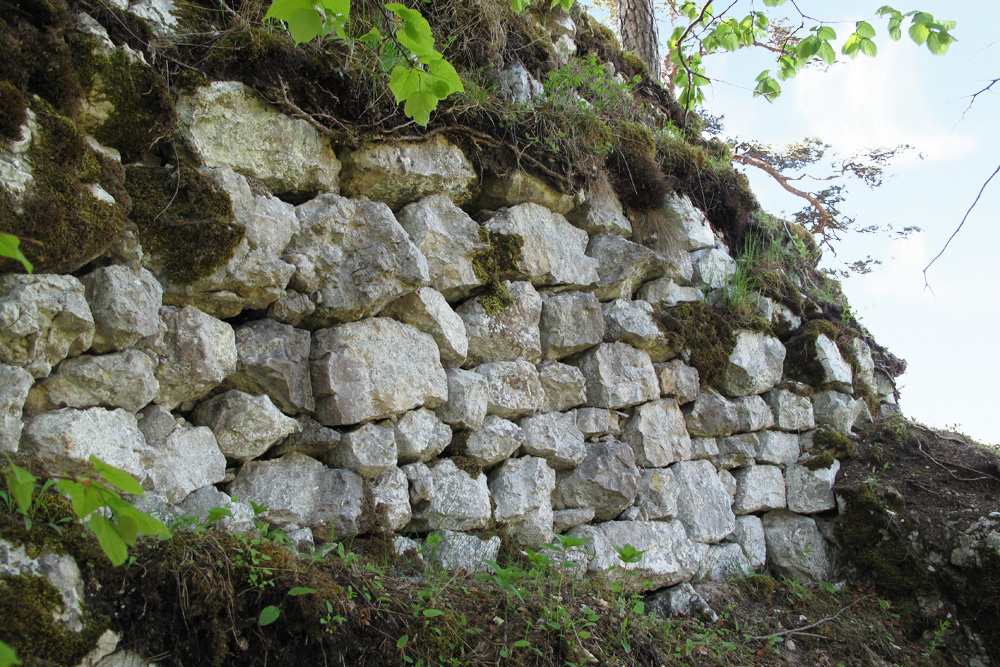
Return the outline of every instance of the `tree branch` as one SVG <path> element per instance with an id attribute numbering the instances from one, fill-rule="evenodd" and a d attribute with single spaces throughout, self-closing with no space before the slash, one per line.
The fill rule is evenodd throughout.
<path id="1" fill-rule="evenodd" d="M 991 80 L 991 82 L 979 91 L 970 96 L 970 100 L 968 105 L 962 114 L 961 119 L 964 119 L 965 116 L 971 108 L 979 95 L 991 90 L 992 87 L 1000 81 L 1000 77 Z"/>
<path id="2" fill-rule="evenodd" d="M 821 222 L 810 231 L 821 232 L 833 222 L 833 218 L 824 206 L 816 197 L 809 193 L 794 187 L 790 183 L 790 179 L 762 160 L 745 155 L 735 154 L 732 160 L 741 164 L 754 167 L 763 171 L 773 178 L 776 182 L 788 192 L 808 201 L 821 217 Z"/>
<path id="3" fill-rule="evenodd" d="M 806 634 L 805 631 L 815 628 L 823 624 L 836 619 L 848 609 L 871 596 L 867 595 L 863 597 L 855 600 L 832 615 L 811 624 L 768 635 L 751 637 L 750 639 L 756 641 L 763 641 L 795 634 Z"/>

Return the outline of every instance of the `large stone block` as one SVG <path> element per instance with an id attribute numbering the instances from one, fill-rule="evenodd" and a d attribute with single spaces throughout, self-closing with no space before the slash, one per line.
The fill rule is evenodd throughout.
<path id="1" fill-rule="evenodd" d="M 571 363 L 581 369 L 587 381 L 588 406 L 619 409 L 646 402 L 658 398 L 660 394 L 659 382 L 648 354 L 622 343 L 603 343 L 571 359 Z"/>
<path id="2" fill-rule="evenodd" d="M 470 299 L 457 308 L 457 313 L 464 325 L 468 340 L 468 358 L 471 363 L 476 364 L 500 361 L 524 360 L 536 364 L 541 358 L 542 352 L 539 328 L 539 321 L 542 309 L 542 299 L 530 282 L 504 282 L 513 301 L 506 309 L 490 314 L 478 298 Z"/>
<path id="3" fill-rule="evenodd" d="M 686 404 L 683 409 L 686 419 L 688 431 L 692 436 L 711 437 L 730 435 L 740 430 L 740 416 L 736 405 L 712 389 L 699 394 L 693 403 Z"/>
<path id="4" fill-rule="evenodd" d="M 496 506 L 494 517 L 498 523 L 508 526 L 507 534 L 517 545 L 535 547 L 551 541 L 553 526 L 552 493 L 555 487 L 556 474 L 542 458 L 527 456 L 507 460 L 489 475 L 489 488 Z"/>
<path id="5" fill-rule="evenodd" d="M 86 296 L 91 308 L 96 328 L 92 345 L 95 353 L 105 353 L 130 347 L 144 338 L 156 335 L 160 327 L 159 311 L 162 300 L 162 288 L 153 275 L 147 270 L 137 267 L 114 265 L 100 268 L 83 278 Z"/>
<path id="6" fill-rule="evenodd" d="M 506 207 L 512 207 L 525 203 L 532 203 L 543 207 L 555 213 L 565 215 L 576 205 L 573 195 L 563 193 L 553 188 L 540 179 L 524 171 L 515 169 L 502 176 L 491 176 L 484 179 L 477 204 L 478 208 L 494 210 Z"/>
<path id="7" fill-rule="evenodd" d="M 419 461 L 426 462 L 436 457 L 448 446 L 452 438 L 452 429 L 432 411 L 425 408 L 421 408 L 406 413 L 395 422 L 394 427 L 397 457 L 400 463 L 404 464 Z M 485 386 L 483 390 L 482 411 L 485 415 Z"/>
<path id="8" fill-rule="evenodd" d="M 633 415 L 625 424 L 620 438 L 632 447 L 638 466 L 646 468 L 661 468 L 677 461 L 685 460 L 691 458 L 691 441 L 681 409 L 673 399 L 661 399 L 638 406 Z"/>
<path id="9" fill-rule="evenodd" d="M 97 356 L 85 355 L 65 360 L 58 366 L 53 374 L 38 383 L 31 389 L 24 411 L 36 414 L 43 411 L 64 407 L 85 408 L 98 406 L 114 408 L 119 407 L 136 412 L 152 401 L 160 388 L 154 374 L 155 364 L 149 355 L 133 349 L 117 353 Z"/>
<path id="10" fill-rule="evenodd" d="M 759 332 L 747 331 L 740 331 L 737 336 L 737 341 L 720 379 L 720 389 L 729 396 L 748 396 L 763 393 L 772 388 L 782 377 L 785 348 L 778 339 Z"/>
<path id="11" fill-rule="evenodd" d="M 768 465 L 751 465 L 735 471 L 735 475 L 737 482 L 737 491 L 732 510 L 741 515 L 786 508 L 786 492 L 785 481 L 780 468 Z"/>
<path id="12" fill-rule="evenodd" d="M 539 323 L 543 356 L 547 359 L 560 359 L 598 344 L 602 342 L 604 334 L 604 320 L 598 299 L 592 293 L 571 292 L 549 296 L 543 303 Z"/>
<path id="13" fill-rule="evenodd" d="M 837 506 L 833 489 L 840 466 L 840 461 L 834 460 L 832 464 L 825 468 L 812 469 L 797 465 L 790 465 L 787 469 L 785 475 L 787 494 L 788 509 L 799 514 L 812 514 L 833 509 Z"/>
<path id="14" fill-rule="evenodd" d="M 538 367 L 539 378 L 545 393 L 545 397 L 542 412 L 564 412 L 586 403 L 586 380 L 581 370 L 577 367 L 550 360 L 542 363 Z"/>
<path id="15" fill-rule="evenodd" d="M 545 396 L 536 367 L 527 361 L 504 361 L 483 364 L 475 368 L 477 372 L 486 378 L 488 390 L 488 413 L 508 419 L 517 419 L 540 411 L 544 404 Z"/>
<path id="16" fill-rule="evenodd" d="M 635 292 L 644 282 L 662 275 L 664 270 L 663 265 L 651 250 L 614 234 L 599 234 L 590 240 L 587 250 L 587 255 L 597 260 L 599 277 L 594 293 L 601 301 L 619 298 L 631 300 Z"/>
<path id="17" fill-rule="evenodd" d="M 577 468 L 558 472 L 556 488 L 553 497 L 553 507 L 558 510 L 588 507 L 594 508 L 596 521 L 610 521 L 634 502 L 637 493 L 640 474 L 630 447 L 619 441 L 610 439 L 587 446 L 586 457 Z"/>
<path id="18" fill-rule="evenodd" d="M 229 458 L 245 461 L 259 457 L 273 445 L 301 428 L 296 420 L 281 413 L 266 395 L 253 396 L 237 390 L 231 390 L 202 402 L 195 410 L 191 418 L 197 424 L 211 428 L 218 442 L 220 450 Z"/>
<path id="19" fill-rule="evenodd" d="M 23 407 L 32 384 L 33 379 L 29 373 L 20 367 L 0 364 L 0 452 L 16 452 L 20 438 L 23 425 L 22 418 Z"/>
<path id="20" fill-rule="evenodd" d="M 525 435 L 521 427 L 512 422 L 494 415 L 487 415 L 479 429 L 469 432 L 463 432 L 457 435 L 452 445 L 457 453 L 467 457 L 484 468 L 490 468 L 512 456 L 525 441 Z"/>
<path id="21" fill-rule="evenodd" d="M 797 394 L 791 391 L 784 389 L 775 388 L 766 394 L 765 398 L 771 407 L 775 422 L 775 428 L 784 431 L 801 431 L 815 428 L 815 422 L 812 404 L 809 398 Z"/>
<path id="22" fill-rule="evenodd" d="M 250 394 L 266 394 L 280 410 L 288 414 L 309 413 L 315 409 L 308 363 L 311 344 L 310 332 L 267 319 L 249 322 L 236 330 L 237 364 L 236 371 L 227 378 L 225 385 Z"/>
<path id="23" fill-rule="evenodd" d="M 763 519 L 763 527 L 765 535 L 768 565 L 777 573 L 804 583 L 827 580 L 833 568 L 826 543 L 813 518 L 797 514 L 784 510 L 776 510 L 766 514 Z"/>
<path id="24" fill-rule="evenodd" d="M 482 423 L 488 409 L 489 393 L 487 379 L 477 372 L 459 369 L 447 369 L 447 401 L 438 408 L 437 413 L 439 418 L 456 429 L 477 429 Z"/>
<path id="25" fill-rule="evenodd" d="M 545 459 L 550 467 L 557 470 L 571 469 L 581 463 L 585 458 L 586 450 L 583 433 L 578 429 L 575 415 L 571 413 L 560 413 L 556 412 L 535 415 L 522 420 L 520 424 L 523 430 L 523 450 L 528 454 Z"/>
<path id="26" fill-rule="evenodd" d="M 376 478 L 397 465 L 397 444 L 395 431 L 390 428 L 369 423 L 342 435 L 339 445 L 329 451 L 322 459 L 323 463 L 334 468 L 343 468 L 356 473 L 365 479 Z"/>
<path id="27" fill-rule="evenodd" d="M 718 542 L 733 531 L 735 527 L 735 516 L 730 506 L 730 499 L 712 464 L 707 460 L 680 462 L 671 467 L 678 488 L 677 503 L 679 520 L 684 526 L 690 539 L 697 542 L 708 543 Z"/>
<path id="28" fill-rule="evenodd" d="M 466 361 L 469 350 L 469 339 L 463 319 L 452 309 L 441 293 L 431 287 L 423 287 L 393 302 L 382 311 L 382 316 L 391 317 L 410 325 L 432 336 L 438 346 L 442 363 L 445 367 L 459 367 Z"/>
<path id="29" fill-rule="evenodd" d="M 679 336 L 669 336 L 655 321 L 652 306 L 643 300 L 628 301 L 621 298 L 602 306 L 605 323 L 604 342 L 621 342 L 646 351 L 653 362 L 664 362 L 674 357 L 679 352 L 682 342 Z"/>
<path id="30" fill-rule="evenodd" d="M 472 472 L 459 468 L 452 459 L 442 459 L 430 469 L 430 487 L 427 499 L 413 505 L 413 518 L 410 525 L 411 529 L 420 531 L 446 529 L 460 531 L 476 530 L 486 527 L 492 515 L 486 476 L 480 472 Z"/>

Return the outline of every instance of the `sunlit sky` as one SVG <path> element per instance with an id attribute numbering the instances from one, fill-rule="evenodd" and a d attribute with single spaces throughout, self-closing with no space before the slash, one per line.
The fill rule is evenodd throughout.
<path id="1" fill-rule="evenodd" d="M 916 9 L 959 23 L 953 34 L 958 40 L 945 56 L 935 56 L 903 37 L 897 44 L 888 38 L 885 19 L 874 18 L 883 0 L 842 0 L 836 3 L 798 0 L 799 7 L 809 15 L 831 23 L 841 41 L 852 32 L 855 20 L 868 20 L 877 30 L 878 57 L 843 61 L 826 70 L 808 70 L 783 83 L 784 94 L 772 104 L 751 96 L 755 75 L 774 61 L 770 54 L 742 52 L 705 59 L 712 83 L 706 106 L 711 113 L 723 116 L 727 135 L 779 144 L 818 136 L 844 157 L 861 148 L 911 143 L 917 150 L 892 165 L 885 185 L 872 192 L 860 183 L 853 184 L 841 210 L 857 219 L 859 225 L 891 223 L 896 229 L 917 224 L 924 231 L 905 240 L 869 235 L 849 235 L 836 247 L 839 257 L 823 261 L 830 266 L 871 255 L 884 261 L 870 275 L 847 278 L 843 284 L 854 312 L 880 343 L 908 362 L 908 371 L 898 379 L 906 416 L 936 427 L 954 427 L 988 444 L 1000 444 L 999 394 L 1000 364 L 997 336 L 1000 324 L 1000 175 L 994 179 L 945 254 L 930 268 L 926 289 L 922 270 L 940 250 L 1000 161 L 1000 83 L 979 98 L 963 117 L 971 95 L 1000 74 L 1000 42 L 991 27 L 1000 24 L 1000 2 L 953 2 L 922 0 L 913 6 L 893 5 L 902 11 Z M 746 170 L 764 210 L 791 215 L 802 207 L 802 201 L 787 194 L 763 173 Z M 749 0 L 741 0 L 732 11 L 742 17 L 749 7 Z M 659 27 L 663 38 L 672 28 L 665 20 Z"/>

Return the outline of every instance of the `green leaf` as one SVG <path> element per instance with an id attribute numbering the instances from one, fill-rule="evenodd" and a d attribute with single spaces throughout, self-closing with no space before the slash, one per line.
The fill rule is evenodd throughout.
<path id="1" fill-rule="evenodd" d="M 842 53 L 852 58 L 855 58 L 861 47 L 860 45 L 861 37 L 854 33 L 845 42 L 842 48 Z"/>
<path id="2" fill-rule="evenodd" d="M 523 648 L 531 646 L 531 642 L 527 640 L 518 640 L 512 645 L 516 648 Z"/>
<path id="3" fill-rule="evenodd" d="M 318 591 L 315 589 L 304 587 L 293 587 L 288 591 L 288 595 L 293 596 L 297 596 L 313 594 Z"/>
<path id="4" fill-rule="evenodd" d="M 432 618 L 437 617 L 443 615 L 443 611 L 436 609 L 424 609 L 422 613 L 424 617 L 428 618 Z"/>
<path id="5" fill-rule="evenodd" d="M 294 11 L 287 21 L 289 32 L 297 45 L 311 40 L 320 34 L 323 28 L 323 24 L 320 15 L 312 6 L 308 8 L 301 8 Z"/>
<path id="6" fill-rule="evenodd" d="M 720 38 L 719 42 L 722 48 L 727 51 L 736 51 L 739 47 L 740 41 L 737 35 L 733 33 L 731 33 Z"/>
<path id="7" fill-rule="evenodd" d="M 764 0 L 765 6 L 772 7 L 780 6 L 784 4 L 788 0 Z"/>
<path id="8" fill-rule="evenodd" d="M 419 11 L 410 9 L 399 3 L 390 3 L 385 5 L 385 8 L 397 15 L 403 22 L 402 27 L 396 31 L 396 37 L 400 44 L 418 56 L 431 55 L 435 53 L 433 36 L 428 22 Z"/>
<path id="9" fill-rule="evenodd" d="M 828 26 L 821 26 L 817 32 L 817 37 L 821 40 L 829 40 L 836 39 L 836 31 Z"/>
<path id="10" fill-rule="evenodd" d="M 459 75 L 453 65 L 448 61 L 442 58 L 439 58 L 426 63 L 429 72 L 448 85 L 449 90 L 440 97 L 443 99 L 454 92 L 464 92 L 464 86 Z"/>
<path id="11" fill-rule="evenodd" d="M 383 39 L 383 35 L 378 28 L 372 28 L 372 29 L 357 39 L 362 42 L 365 43 L 380 41 Z"/>
<path id="12" fill-rule="evenodd" d="M 401 66 L 396 66 L 391 73 L 390 77 L 389 88 L 394 95 L 397 103 L 401 103 L 420 90 L 422 77 L 426 76 L 426 74 L 414 68 L 409 68 Z"/>
<path id="13" fill-rule="evenodd" d="M 929 37 L 930 31 L 925 25 L 915 22 L 910 27 L 908 31 L 909 36 L 916 44 L 921 45 L 925 43 Z"/>
<path id="14" fill-rule="evenodd" d="M 408 98 L 404 106 L 404 114 L 413 119 L 419 126 L 426 126 L 429 121 L 430 113 L 435 110 L 440 99 L 431 92 L 421 90 Z"/>
<path id="15" fill-rule="evenodd" d="M 137 523 L 132 517 L 126 516 L 117 517 L 116 523 L 118 531 L 125 543 L 130 546 L 134 546 L 139 532 Z"/>
<path id="16" fill-rule="evenodd" d="M 20 248 L 20 239 L 12 235 L 4 233 L 0 233 L 0 256 L 11 258 L 21 262 L 27 272 L 32 274 L 33 270 L 32 265 L 23 254 Z"/>
<path id="17" fill-rule="evenodd" d="M 836 54 L 829 42 L 825 42 L 820 48 L 818 55 L 827 65 L 832 65 L 836 60 Z"/>
<path id="18" fill-rule="evenodd" d="M 99 514 L 94 514 L 87 523 L 97 538 L 102 549 L 114 566 L 118 566 L 125 562 L 128 553 L 126 544 L 113 523 Z"/>
<path id="19" fill-rule="evenodd" d="M 796 50 L 796 54 L 798 58 L 804 61 L 807 61 L 817 54 L 823 43 L 823 42 L 817 35 L 813 35 L 800 42 Z"/>
<path id="20" fill-rule="evenodd" d="M 877 10 L 876 14 L 881 17 L 888 14 L 890 15 L 899 14 L 899 12 L 890 6 L 884 5 Z"/>
<path id="21" fill-rule="evenodd" d="M 396 641 L 396 647 L 399 649 L 403 649 L 406 645 L 408 641 L 408 635 L 403 635 Z"/>
<path id="22" fill-rule="evenodd" d="M 864 37 L 861 41 L 861 50 L 864 55 L 871 57 L 875 57 L 877 54 L 877 48 L 875 44 L 872 40 Z"/>
<path id="23" fill-rule="evenodd" d="M 927 45 L 930 51 L 935 55 L 945 55 L 951 42 L 953 40 L 948 33 L 932 33 L 928 36 Z"/>
<path id="24" fill-rule="evenodd" d="M 296 10 L 311 7 L 312 3 L 308 0 L 275 0 L 271 5 L 264 18 L 272 18 L 284 21 L 287 21 Z"/>
<path id="25" fill-rule="evenodd" d="M 258 620 L 259 625 L 263 627 L 271 624 L 277 620 L 281 613 L 279 608 L 273 605 L 269 605 L 263 609 L 260 613 Z"/>
<path id="26" fill-rule="evenodd" d="M 23 664 L 21 660 L 17 659 L 16 651 L 0 640 L 0 667 L 9 667 L 13 665 L 18 665 Z"/>
<path id="27" fill-rule="evenodd" d="M 101 476 L 109 483 L 127 493 L 140 496 L 144 494 L 142 486 L 128 473 L 104 462 L 94 455 L 90 455 L 89 460 Z"/>
<path id="28" fill-rule="evenodd" d="M 8 489 L 13 495 L 18 507 L 23 513 L 29 514 L 32 502 L 32 495 L 36 485 L 37 478 L 27 471 L 15 465 L 11 464 L 5 471 L 5 476 L 7 483 Z"/>
<path id="29" fill-rule="evenodd" d="M 868 23 L 864 21 L 859 21 L 856 25 L 856 33 L 862 37 L 870 39 L 874 37 L 876 33 L 873 27 Z"/>
<path id="30" fill-rule="evenodd" d="M 913 15 L 912 22 L 920 24 L 929 24 L 934 22 L 934 18 L 931 14 L 924 12 L 917 11 Z"/>

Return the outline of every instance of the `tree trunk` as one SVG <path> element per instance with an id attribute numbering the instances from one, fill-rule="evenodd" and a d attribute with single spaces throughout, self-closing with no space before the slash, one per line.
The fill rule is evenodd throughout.
<path id="1" fill-rule="evenodd" d="M 658 33 L 653 4 L 653 0 L 618 0 L 620 32 L 623 46 L 626 51 L 631 51 L 645 62 L 649 68 L 650 77 L 659 82 L 661 66 L 658 47 Z"/>

